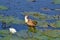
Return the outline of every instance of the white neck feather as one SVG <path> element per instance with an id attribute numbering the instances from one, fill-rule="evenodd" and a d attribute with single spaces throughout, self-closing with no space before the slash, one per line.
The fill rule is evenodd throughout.
<path id="1" fill-rule="evenodd" d="M 25 21 L 27 24 L 28 20 L 28 16 L 25 16 Z"/>

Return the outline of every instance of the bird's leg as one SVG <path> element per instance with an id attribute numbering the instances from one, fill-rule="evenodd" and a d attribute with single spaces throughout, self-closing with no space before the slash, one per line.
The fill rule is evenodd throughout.
<path id="1" fill-rule="evenodd" d="M 27 27 L 29 28 L 28 31 L 29 33 L 30 31 L 31 37 L 29 38 L 32 38 L 32 40 L 35 32 L 35 29 L 37 28 L 33 27 Z M 29 34 L 29 36 L 30 36 L 30 35 Z"/>
<path id="2" fill-rule="evenodd" d="M 34 27 L 30 27 L 30 31 L 34 33 L 36 33 L 36 28 Z"/>
<path id="3" fill-rule="evenodd" d="M 28 39 L 33 37 L 31 36 L 32 34 L 32 33 L 31 29 L 32 28 L 28 27 L 27 36 L 28 34 Z"/>
<path id="4" fill-rule="evenodd" d="M 30 33 L 30 28 L 28 26 L 27 36 L 28 34 L 28 39 L 31 38 L 30 35 L 31 31 Z"/>
<path id="5" fill-rule="evenodd" d="M 32 28 L 32 40 L 34 40 L 34 35 L 36 32 L 36 28 Z"/>

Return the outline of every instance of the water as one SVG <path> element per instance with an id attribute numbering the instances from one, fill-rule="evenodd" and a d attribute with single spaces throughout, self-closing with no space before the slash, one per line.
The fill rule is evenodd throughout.
<path id="1" fill-rule="evenodd" d="M 18 33 L 17 34 L 21 36 L 25 33 L 25 31 L 23 31 L 23 33 L 20 32 L 21 30 L 27 30 L 28 28 L 27 25 L 24 23 L 24 15 L 23 16 L 24 12 L 40 12 L 41 14 L 47 14 L 47 18 L 49 14 L 50 16 L 53 16 L 53 15 L 60 15 L 60 10 L 54 10 L 58 8 L 60 8 L 60 4 L 53 4 L 51 2 L 53 2 L 53 0 L 36 0 L 36 2 L 33 2 L 31 0 L 0 0 L 0 6 L 6 7 L 6 11 L 5 8 L 3 8 L 1 7 L 1 9 L 0 9 L 0 16 L 3 15 L 5 18 L 6 16 L 13 16 L 14 18 L 10 18 L 14 20 L 12 21 L 13 23 L 7 26 L 10 26 L 16 29 Z M 47 30 L 57 30 L 57 31 L 60 30 L 60 28 L 59 27 L 55 28 L 49 25 L 47 28 L 46 27 L 40 27 L 40 26 L 37 26 L 38 29 L 40 29 L 41 32 L 41 28 L 44 31 L 46 30 L 47 31 Z M 37 38 L 42 37 L 42 39 L 40 38 L 40 40 L 45 40 L 45 39 L 48 40 L 48 38 L 47 38 L 48 36 L 46 38 L 44 37 L 46 35 L 42 34 L 42 36 L 39 36 Z M 48 20 L 46 22 L 48 22 L 48 23 L 53 23 L 56 22 L 57 20 Z M 7 29 L 3 29 L 1 25 L 2 25 L 1 21 L 0 21 L 0 30 L 8 30 L 9 29 L 9 27 Z M 48 10 L 47 12 L 46 10 L 42 10 L 42 8 L 54 9 L 53 10 Z M 31 16 L 30 14 L 30 18 L 34 20 L 35 19 L 35 20 L 39 20 Z M 7 37 L 9 38 L 10 37 L 9 34 L 8 35 L 6 35 L 6 39 Z M 13 35 L 12 37 L 11 40 L 15 40 Z M 50 40 L 53 40 L 54 38 L 49 38 Z M 15 23 L 17 22 L 18 24 L 14 24 L 14 21 Z M 23 40 L 23 38 L 20 37 L 21 38 L 21 40 Z M 16 40 L 19 38 L 15 37 L 16 38 Z M 18 20 L 15 22 L 16 19 Z M 21 33 L 22 35 L 18 34 Z M 19 20 L 22 20 L 22 21 L 19 21 Z M 18 22 L 21 22 L 20 24 Z M 1 36 L 1 38 L 4 36 Z M 59 40 L 59 37 L 58 37 L 58 40 Z M 15 17 L 16 19 L 14 19 Z M 21 24 L 23 22 L 23 24 Z M 9 33 L 9 32 L 6 32 Z M 28 32 L 26 31 L 26 32 Z M 40 32 L 40 33 L 42 33 Z M 59 33 L 57 32 L 57 33 Z M 38 33 L 38 34 L 40 34 Z M 56 35 L 58 35 L 56 34 Z M 43 39 L 43 38 L 45 38 Z M 27 39 L 27 40 L 29 40 Z M 36 39 L 36 40 L 38 40 Z M 29 13 L 28 13 L 29 14 Z M 2 17 L 3 18 L 3 17 Z M 19 19 L 19 20 L 18 19 Z M 45 21 L 45 20 L 44 20 Z M 9 22 L 9 21 L 8 21 Z M 49 32 L 48 32 L 49 33 Z M 27 34 L 27 33 L 26 33 Z M 50 35 L 50 34 L 49 34 Z M 5 38 L 4 38 L 5 39 Z M 30 38 L 31 39 L 31 38 Z M 2 40 L 2 39 L 1 39 Z M 34 39 L 35 40 L 35 39 Z M 56 40 L 57 40 L 57 39 Z"/>
<path id="2" fill-rule="evenodd" d="M 48 15 L 54 15 L 58 14 L 56 15 L 60 14 L 60 12 L 58 11 L 50 10 L 52 11 L 44 11 L 40 8 L 46 8 L 44 7 L 52 9 L 59 8 L 60 8 L 60 5 L 56 4 L 51 4 L 52 0 L 36 0 L 36 2 L 34 2 L 30 1 L 30 2 L 26 0 L 17 0 L 19 1 L 15 0 L 1 0 L 0 3 L 0 5 L 5 6 L 7 6 L 8 9 L 6 10 L 0 10 L 0 13 L 4 15 L 4 16 L 11 15 L 16 17 L 20 19 L 23 19 L 24 21 L 24 17 L 21 12 L 32 12 L 30 11 L 35 12 L 48 13 Z M 21 28 L 24 29 L 24 26 Z M 22 26 L 21 24 L 20 26 Z M 18 28 L 20 28 L 19 26 Z M 32 17 L 32 19 L 33 19 L 33 18 Z M 15 27 L 15 26 L 14 25 L 14 27 Z"/>

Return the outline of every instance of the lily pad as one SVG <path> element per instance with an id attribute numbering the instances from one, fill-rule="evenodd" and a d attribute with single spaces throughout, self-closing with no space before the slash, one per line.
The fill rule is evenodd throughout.
<path id="1" fill-rule="evenodd" d="M 38 21 L 38 22 L 37 26 L 44 27 L 48 27 L 48 22 L 42 21 Z"/>
<path id="2" fill-rule="evenodd" d="M 54 0 L 52 1 L 56 4 L 60 4 L 60 0 Z"/>
<path id="3" fill-rule="evenodd" d="M 59 37 L 60 33 L 59 30 L 45 30 L 47 31 L 43 32 L 43 34 L 49 37 L 53 38 L 60 37 L 60 35 Z"/>
<path id="4" fill-rule="evenodd" d="M 8 30 L 1 30 L 0 32 L 0 36 L 3 32 L 3 36 L 4 34 L 5 36 L 4 38 L 0 38 L 2 40 L 59 40 L 60 38 L 60 30 L 50 30 L 52 29 L 49 30 L 47 29 L 44 31 L 40 29 L 36 31 L 38 32 L 36 33 L 34 33 L 30 34 L 32 33 L 27 31 L 29 30 L 21 30 L 16 33 L 17 34 L 11 35 L 10 35 Z M 6 34 L 7 34 L 8 35 L 6 35 Z"/>
<path id="5" fill-rule="evenodd" d="M 15 18 L 12 16 L 0 16 L 0 22 L 6 22 L 7 24 L 11 23 L 16 24 L 24 24 L 24 20 L 18 19 L 19 18 Z"/>
<path id="6" fill-rule="evenodd" d="M 54 19 L 58 19 L 58 15 L 54 16 L 56 15 L 48 15 L 43 13 L 37 12 L 25 12 L 21 14 L 25 15 L 29 15 L 30 17 L 30 15 L 37 19 L 42 20 L 49 20 Z"/>
<path id="7" fill-rule="evenodd" d="M 58 21 L 56 21 L 56 27 L 60 27 L 60 20 Z"/>
<path id="8" fill-rule="evenodd" d="M 5 6 L 0 6 L 0 10 L 7 10 L 9 8 Z"/>

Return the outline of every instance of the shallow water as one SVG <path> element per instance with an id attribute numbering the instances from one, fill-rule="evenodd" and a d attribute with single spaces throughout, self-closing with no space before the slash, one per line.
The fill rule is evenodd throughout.
<path id="1" fill-rule="evenodd" d="M 53 0 L 0 0 L 0 40 L 59 40 L 60 38 L 59 34 L 60 36 L 60 1 L 58 0 L 59 1 Z M 28 30 L 28 26 L 24 23 L 24 15 L 25 15 L 28 14 L 29 16 L 29 18 L 33 19 L 31 20 L 36 20 L 38 23 L 36 29 L 37 29 L 37 33 L 33 33 Z M 9 29 L 11 27 L 12 27 L 16 29 L 17 31 L 17 33 L 13 35 L 10 34 Z M 3 24 L 4 21 L 6 24 Z M 7 28 L 4 28 L 5 27 Z"/>

